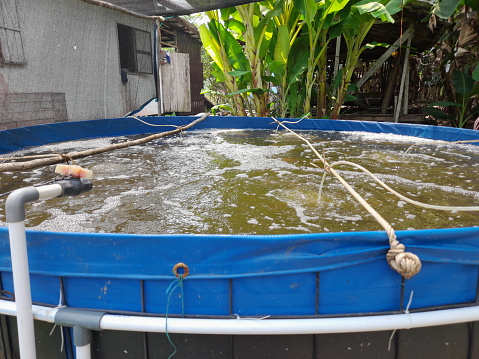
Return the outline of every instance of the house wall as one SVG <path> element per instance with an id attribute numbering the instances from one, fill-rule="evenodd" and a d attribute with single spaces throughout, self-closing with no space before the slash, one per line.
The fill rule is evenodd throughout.
<path id="1" fill-rule="evenodd" d="M 10 98 L 26 94 L 64 94 L 66 109 L 61 116 L 68 116 L 63 119 L 72 121 L 111 117 L 119 117 L 138 107 L 148 100 L 156 96 L 154 74 L 128 74 L 128 83 L 123 84 L 121 80 L 117 28 L 118 23 L 151 32 L 153 46 L 154 21 L 135 18 L 119 12 L 88 4 L 78 0 L 44 0 L 38 1 L 16 0 L 18 15 L 27 65 L 6 64 L 0 67 L 0 95 L 9 94 Z M 10 106 L 5 105 L 0 109 L 4 114 Z"/>

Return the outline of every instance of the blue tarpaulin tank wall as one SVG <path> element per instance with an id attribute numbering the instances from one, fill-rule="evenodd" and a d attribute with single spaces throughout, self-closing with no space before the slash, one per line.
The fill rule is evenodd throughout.
<path id="1" fill-rule="evenodd" d="M 407 281 L 388 266 L 385 257 L 389 247 L 387 234 L 383 231 L 276 235 L 147 235 L 45 232 L 28 230 L 27 235 L 33 302 L 40 306 L 56 307 L 60 301 L 70 307 L 100 310 L 113 314 L 153 317 L 223 319 L 250 317 L 267 317 L 271 319 L 320 319 L 404 314 L 425 312 L 478 306 L 479 280 L 479 227 L 467 228 L 397 231 L 397 239 L 422 260 L 422 271 Z M 90 121 L 61 123 L 0 131 L 0 153 L 56 142 L 97 137 L 107 137 L 151 133 L 153 128 L 131 117 Z M 347 131 L 361 131 L 412 136 L 446 141 L 479 140 L 479 131 L 418 125 L 328 120 L 304 120 L 287 124 L 292 129 Z M 215 117 L 211 116 L 191 129 L 225 128 L 276 129 L 277 125 L 268 118 Z M 0 265 L 3 300 L 11 300 L 14 294 L 7 228 L 0 228 Z M 181 126 L 192 122 L 193 117 L 143 117 L 148 123 Z M 172 270 L 179 263 L 184 263 L 190 272 L 182 281 L 182 288 L 171 294 L 172 287 L 178 284 Z M 167 131 L 172 127 L 155 127 L 154 130 Z M 316 329 L 305 329 L 305 333 L 314 334 Z"/>
<path id="2" fill-rule="evenodd" d="M 104 119 L 88 121 L 66 122 L 26 127 L 0 131 L 0 153 L 6 153 L 30 146 L 37 146 L 49 143 L 55 142 L 98 137 L 106 137 L 141 134 L 155 132 L 162 132 L 170 130 L 177 126 L 188 125 L 195 117 L 169 117 L 149 117 L 144 119 L 149 123 L 159 125 L 172 125 L 172 127 L 151 127 L 131 117 L 127 118 Z M 305 119 L 296 123 L 289 118 L 288 127 L 292 129 L 326 130 L 337 131 L 362 131 L 378 133 L 393 134 L 448 141 L 473 140 L 479 139 L 479 132 L 471 130 L 436 126 L 373 122 L 369 122 L 338 120 L 315 120 Z M 219 128 L 277 129 L 276 125 L 271 118 L 211 116 L 196 125 L 191 129 Z"/>

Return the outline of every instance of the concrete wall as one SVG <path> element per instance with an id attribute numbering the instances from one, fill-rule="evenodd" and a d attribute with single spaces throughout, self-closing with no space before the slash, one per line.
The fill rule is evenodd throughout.
<path id="1" fill-rule="evenodd" d="M 17 93 L 64 93 L 68 120 L 72 121 L 121 116 L 138 107 L 148 100 L 156 96 L 154 74 L 128 74 L 128 84 L 121 83 L 117 27 L 118 23 L 150 32 L 153 40 L 154 22 L 132 17 L 119 12 L 84 3 L 79 0 L 44 0 L 38 1 L 16 0 L 27 65 L 7 65 L 0 67 L 0 94 Z"/>

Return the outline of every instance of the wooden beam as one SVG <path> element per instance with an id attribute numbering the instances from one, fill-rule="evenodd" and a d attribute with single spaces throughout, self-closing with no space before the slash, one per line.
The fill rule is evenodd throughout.
<path id="1" fill-rule="evenodd" d="M 334 79 L 339 71 L 340 52 L 341 44 L 341 36 L 338 36 L 336 40 L 336 48 L 335 55 L 334 68 L 334 73 L 333 71 Z"/>
<path id="2" fill-rule="evenodd" d="M 396 82 L 399 75 L 400 71 L 401 60 L 402 54 L 398 54 L 395 60 L 393 68 L 390 74 L 387 86 L 383 96 L 380 114 L 386 114 L 388 109 L 391 98 L 393 96 L 395 87 L 396 87 Z"/>
<path id="3" fill-rule="evenodd" d="M 157 72 L 157 85 L 156 83 L 157 91 L 157 96 L 158 96 L 157 100 L 158 116 L 162 116 L 164 113 L 163 87 L 162 84 L 162 73 L 160 60 L 161 58 L 161 51 L 162 35 L 160 25 L 161 25 L 160 21 L 157 21 L 157 27 L 156 25 L 157 33 L 157 39 L 156 54 L 157 62 L 156 60 Z"/>
<path id="4" fill-rule="evenodd" d="M 135 12 L 129 10 L 113 4 L 100 0 L 82 0 L 83 2 L 94 5 L 118 11 L 126 14 L 132 16 L 139 18 L 150 20 L 158 20 L 163 22 L 165 20 L 164 17 L 160 16 L 150 16 Z"/>
<path id="5" fill-rule="evenodd" d="M 403 100 L 404 91 L 408 92 L 408 89 L 405 89 L 406 78 L 409 74 L 409 56 L 412 37 L 409 37 L 407 44 L 404 60 L 403 68 L 402 73 L 399 93 L 398 96 L 397 106 L 396 106 L 394 114 L 394 122 L 398 123 L 399 116 L 401 112 L 402 106 L 406 107 L 407 109 L 407 103 L 403 105 Z"/>
<path id="6" fill-rule="evenodd" d="M 169 47 L 176 48 L 177 50 L 178 46 L 173 44 L 161 41 L 160 40 L 160 44 L 164 46 L 165 47 Z"/>
<path id="7" fill-rule="evenodd" d="M 358 88 L 359 88 L 376 72 L 393 53 L 407 40 L 413 36 L 414 30 L 413 26 L 410 26 L 396 41 L 375 63 L 357 82 Z"/>
<path id="8" fill-rule="evenodd" d="M 407 68 L 406 80 L 405 85 L 404 100 L 404 104 L 405 104 L 403 108 L 403 115 L 407 115 L 408 114 L 409 100 L 409 93 L 410 75 L 410 63 L 409 66 Z"/>
<path id="9" fill-rule="evenodd" d="M 174 37 L 178 36 L 177 35 L 175 32 L 168 30 L 164 28 L 161 28 L 162 33 L 165 33 L 170 35 Z"/>

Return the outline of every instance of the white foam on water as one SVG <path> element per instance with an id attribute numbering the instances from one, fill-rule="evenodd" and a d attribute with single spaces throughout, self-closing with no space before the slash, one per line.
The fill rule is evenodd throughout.
<path id="1" fill-rule="evenodd" d="M 80 213 L 74 214 L 66 213 L 60 208 L 52 208 L 46 210 L 51 216 L 51 218 L 44 220 L 40 224 L 36 226 L 28 227 L 28 229 L 47 231 L 51 231 L 66 232 L 70 233 L 75 232 L 93 232 L 96 230 L 93 228 L 89 228 L 85 227 L 85 223 L 92 223 L 93 218 L 89 214 L 85 213 Z"/>
<path id="2" fill-rule="evenodd" d="M 11 152 L 7 154 L 2 154 L 2 157 L 20 157 L 25 155 L 34 151 L 37 154 L 45 153 L 45 154 L 70 152 L 91 149 L 106 146 L 111 144 L 114 139 L 116 140 L 118 138 L 108 137 L 106 138 L 97 138 L 88 140 L 60 142 L 56 143 L 33 147 L 28 148 L 18 151 Z"/>
<path id="3" fill-rule="evenodd" d="M 432 140 L 428 139 L 409 136 L 394 134 L 375 133 L 371 132 L 353 131 L 342 131 L 341 134 L 344 134 L 346 138 L 345 141 L 352 142 L 359 142 L 363 141 L 368 142 L 384 142 L 395 143 L 418 144 L 433 144 L 441 141 Z"/>
<path id="4" fill-rule="evenodd" d="M 178 136 L 161 139 L 147 145 L 137 146 L 81 160 L 79 164 L 94 170 L 94 189 L 87 195 L 84 207 L 80 197 L 75 197 L 64 210 L 47 210 L 48 217 L 38 228 L 85 232 L 93 232 L 96 222 L 101 221 L 98 231 L 109 231 L 116 228 L 137 233 L 154 230 L 163 233 L 177 233 L 184 229 L 190 233 L 225 232 L 232 233 L 237 222 L 243 232 L 245 223 L 280 233 L 360 230 L 368 220 L 374 230 L 379 227 L 336 179 L 328 175 L 323 191 L 323 201 L 318 204 L 317 193 L 323 171 L 308 164 L 316 159 L 311 149 L 292 134 L 282 131 L 277 134 L 267 131 L 225 130 L 188 132 Z M 398 135 L 349 132 L 326 132 L 300 131 L 329 160 L 351 160 L 366 167 L 398 192 L 417 200 L 437 193 L 441 201 L 446 194 L 454 200 L 461 196 L 479 200 L 478 180 L 469 176 L 479 169 L 479 146 L 468 145 L 444 144 L 431 140 Z M 425 219 L 428 212 L 408 205 L 389 194 L 377 201 L 378 194 L 386 193 L 378 184 L 361 172 L 346 166 L 337 166 L 341 175 L 381 212 L 389 215 L 393 207 L 397 209 L 393 222 L 405 229 L 422 225 L 408 222 Z M 68 142 L 54 148 L 59 152 L 99 147 L 123 139 L 99 139 L 75 143 Z M 45 169 L 36 169 L 23 179 L 28 184 L 38 183 L 52 177 Z M 40 213 L 47 203 L 31 205 L 33 212 Z M 443 168 L 439 175 L 428 175 L 427 169 Z M 456 221 L 460 214 L 452 214 L 444 220 Z M 243 197 L 256 205 L 240 203 Z M 114 225 L 115 220 L 126 221 L 125 225 Z M 406 153 L 410 144 L 419 144 Z M 23 180 L 21 175 L 14 174 L 16 180 Z M 272 212 L 262 213 L 264 208 L 270 208 Z M 84 212 L 74 213 L 75 206 Z M 42 145 L 41 151 L 51 151 Z"/>

